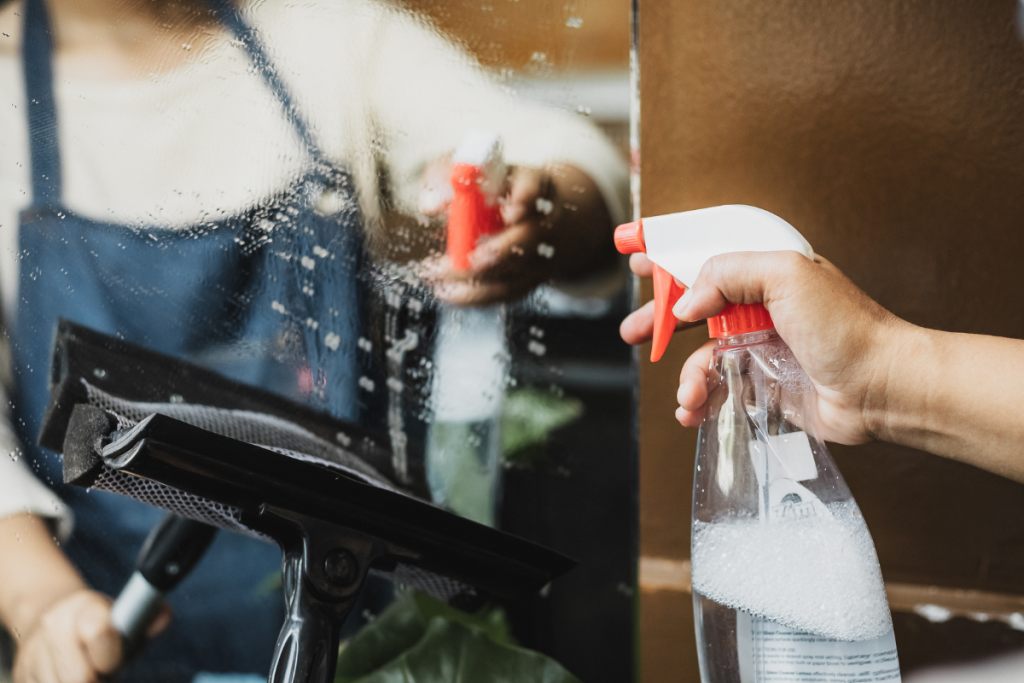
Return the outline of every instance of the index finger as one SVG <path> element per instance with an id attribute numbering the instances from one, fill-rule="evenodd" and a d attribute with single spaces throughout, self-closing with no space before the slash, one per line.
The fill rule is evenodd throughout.
<path id="1" fill-rule="evenodd" d="M 631 345 L 638 345 L 649 341 L 653 338 L 654 318 L 654 301 L 652 300 L 627 316 L 620 325 L 620 336 L 627 343 Z M 705 321 L 685 322 L 677 320 L 675 330 L 680 331 L 701 325 Z"/>
<path id="2" fill-rule="evenodd" d="M 79 614 L 78 625 L 78 633 L 89 661 L 95 670 L 103 674 L 113 673 L 120 665 L 123 657 L 121 636 L 114 626 L 110 615 L 111 607 L 98 599 L 84 606 Z"/>
<path id="3" fill-rule="evenodd" d="M 640 277 L 653 277 L 653 266 L 645 253 L 635 253 L 630 256 L 629 263 L 631 271 L 636 275 Z"/>

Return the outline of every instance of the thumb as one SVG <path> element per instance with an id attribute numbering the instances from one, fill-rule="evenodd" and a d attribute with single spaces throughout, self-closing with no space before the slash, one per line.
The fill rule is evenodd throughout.
<path id="1" fill-rule="evenodd" d="M 172 620 L 173 615 L 173 611 L 170 605 L 164 604 L 161 607 L 157 615 L 147 630 L 146 635 L 147 638 L 152 638 L 158 635 L 165 630 Z"/>
<path id="2" fill-rule="evenodd" d="M 95 670 L 104 674 L 113 673 L 122 663 L 122 640 L 111 619 L 111 604 L 97 594 L 96 599 L 83 606 L 79 612 L 77 629 L 79 637 L 88 659 Z"/>
<path id="3" fill-rule="evenodd" d="M 714 256 L 705 263 L 694 283 L 678 301 L 673 311 L 677 318 L 686 321 L 695 321 L 709 318 L 719 314 L 728 303 L 746 304 L 763 303 L 770 310 L 772 302 L 780 299 L 784 294 L 785 284 L 793 275 L 795 270 L 814 263 L 798 252 L 792 251 L 772 252 L 737 252 Z"/>

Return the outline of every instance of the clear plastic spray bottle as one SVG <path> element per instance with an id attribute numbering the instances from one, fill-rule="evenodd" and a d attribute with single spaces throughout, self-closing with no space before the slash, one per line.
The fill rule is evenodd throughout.
<path id="1" fill-rule="evenodd" d="M 433 419 L 429 429 L 426 457 L 427 478 L 434 501 L 465 517 L 495 527 L 502 483 L 500 420 L 509 362 L 503 305 L 460 308 L 445 304 L 440 307 L 434 364 Z M 452 266 L 462 271 L 471 268 L 470 257 L 481 237 L 504 229 L 498 200 L 507 172 L 498 135 L 478 128 L 467 133 L 452 157 L 452 196 L 448 211 L 447 250 Z"/>
<path id="2" fill-rule="evenodd" d="M 816 436 L 815 389 L 761 305 L 729 305 L 722 314 L 708 321 L 710 335 L 717 339 L 706 411 L 699 434 L 694 483 L 691 566 L 698 653 L 702 683 L 808 683 L 814 681 L 901 681 L 891 618 L 872 538 L 855 501 L 823 442 Z M 706 260 L 725 252 L 795 250 L 812 259 L 812 248 L 794 228 L 773 214 L 747 206 L 726 206 L 651 218 L 619 227 L 615 241 L 622 253 L 646 252 L 656 268 L 656 329 L 652 361 L 661 357 L 675 327 L 671 307 L 684 290 L 675 281 L 692 284 Z"/>

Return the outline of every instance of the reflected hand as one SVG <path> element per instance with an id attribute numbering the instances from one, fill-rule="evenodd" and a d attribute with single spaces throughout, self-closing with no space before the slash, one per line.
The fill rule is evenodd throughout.
<path id="1" fill-rule="evenodd" d="M 458 306 L 483 306 L 516 299 L 528 293 L 538 285 L 554 278 L 571 275 L 607 257 L 609 264 L 615 255 L 611 247 L 611 220 L 598 189 L 589 176 L 572 166 L 561 165 L 542 170 L 515 166 L 509 174 L 506 190 L 500 200 L 502 217 L 506 227 L 500 233 L 483 237 L 470 258 L 471 268 L 465 271 L 453 269 L 446 256 L 438 257 L 426 263 L 426 277 L 434 286 L 436 295 L 442 300 Z M 428 215 L 437 215 L 445 209 L 450 198 L 438 181 L 441 175 L 435 166 L 427 172 L 420 204 L 421 211 Z"/>
<path id="2" fill-rule="evenodd" d="M 112 599 L 92 590 L 79 590 L 58 601 L 38 619 L 34 628 L 20 640 L 13 673 L 15 683 L 89 683 L 102 680 L 117 670 L 122 663 L 122 640 L 111 620 Z M 170 621 L 170 610 L 166 606 L 149 631 L 150 638 L 162 631 Z"/>

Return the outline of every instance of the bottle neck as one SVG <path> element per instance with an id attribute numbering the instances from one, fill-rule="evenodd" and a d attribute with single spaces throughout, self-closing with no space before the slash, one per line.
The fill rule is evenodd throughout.
<path id="1" fill-rule="evenodd" d="M 727 347 L 748 346 L 773 341 L 780 339 L 779 335 L 773 327 L 768 329 L 722 337 L 718 339 L 719 347 Z"/>

